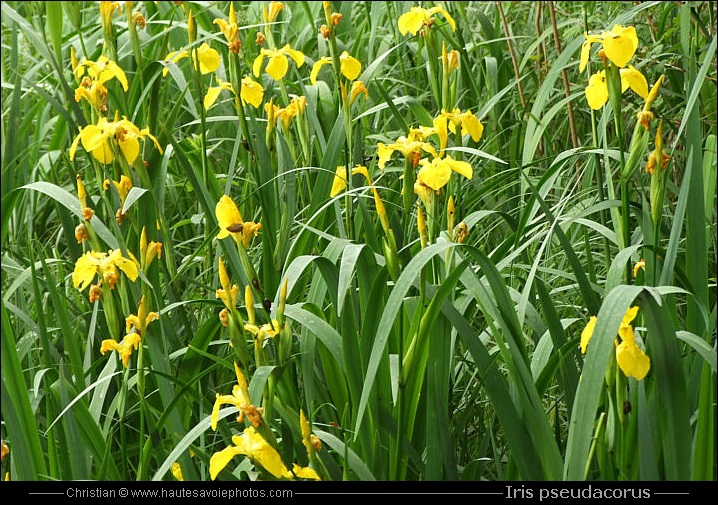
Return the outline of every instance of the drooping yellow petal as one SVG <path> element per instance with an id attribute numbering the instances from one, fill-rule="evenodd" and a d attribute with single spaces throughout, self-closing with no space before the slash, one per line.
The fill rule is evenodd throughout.
<path id="1" fill-rule="evenodd" d="M 361 64 L 358 60 L 354 58 L 345 50 L 340 56 L 340 70 L 343 75 L 348 79 L 352 81 L 356 79 L 359 75 L 361 71 Z"/>
<path id="2" fill-rule="evenodd" d="M 630 308 L 629 308 L 624 315 L 621 325 L 629 325 L 635 318 L 639 310 L 639 306 L 634 306 Z"/>
<path id="3" fill-rule="evenodd" d="M 248 76 L 243 78 L 241 82 L 240 97 L 243 102 L 249 103 L 256 108 L 259 108 L 262 102 L 264 90 L 261 84 L 253 80 L 251 77 Z"/>
<path id="4" fill-rule="evenodd" d="M 583 72 L 587 65 L 589 59 L 590 53 L 590 49 L 592 41 L 589 38 L 582 43 L 581 49 L 580 60 L 579 72 Z"/>
<path id="5" fill-rule="evenodd" d="M 163 150 L 157 138 L 149 132 L 149 128 L 146 127 L 139 132 L 139 135 L 144 138 L 145 137 L 149 137 L 153 142 L 156 147 L 160 153 L 161 154 L 163 154 Z"/>
<path id="6" fill-rule="evenodd" d="M 638 44 L 637 32 L 633 26 L 625 27 L 615 24 L 611 31 L 603 33 L 603 47 L 607 58 L 617 66 L 623 68 L 631 59 L 637 50 Z"/>
<path id="7" fill-rule="evenodd" d="M 449 122 L 447 116 L 443 114 L 433 119 L 434 133 L 439 137 L 440 153 L 443 154 L 448 142 L 448 128 Z"/>
<path id="8" fill-rule="evenodd" d="M 398 27 L 401 34 L 404 35 L 408 32 L 415 36 L 423 25 L 425 18 L 425 10 L 419 7 L 412 7 L 410 11 L 401 15 L 398 20 Z"/>
<path id="9" fill-rule="evenodd" d="M 594 331 L 597 318 L 596 316 L 591 316 L 589 320 L 581 334 L 580 345 L 581 353 L 584 354 L 586 353 L 587 346 L 592 336 Z"/>
<path id="10" fill-rule="evenodd" d="M 282 49 L 282 51 L 295 61 L 297 68 L 300 68 L 304 64 L 305 60 L 305 55 L 300 51 L 292 49 L 287 43 Z"/>
<path id="11" fill-rule="evenodd" d="M 92 153 L 101 163 L 108 163 L 112 161 L 113 155 L 111 150 L 107 142 L 109 131 L 105 127 L 97 125 L 89 125 L 81 130 L 80 137 L 85 150 Z M 102 121 L 99 125 L 103 125 Z M 96 154 L 94 153 L 100 151 Z"/>
<path id="12" fill-rule="evenodd" d="M 115 61 L 104 59 L 102 66 L 96 79 L 101 83 L 104 83 L 114 78 L 118 79 L 123 87 L 124 91 L 128 91 L 128 80 L 122 69 Z"/>
<path id="13" fill-rule="evenodd" d="M 129 132 L 119 137 L 118 142 L 119 146 L 128 165 L 132 165 L 139 155 L 140 151 L 138 136 L 135 132 Z"/>
<path id="14" fill-rule="evenodd" d="M 88 251 L 76 261 L 75 267 L 72 276 L 73 286 L 81 291 L 83 291 L 93 280 L 97 272 L 100 262 L 92 253 Z"/>
<path id="15" fill-rule="evenodd" d="M 301 467 L 294 463 L 292 472 L 293 472 L 295 476 L 303 479 L 320 480 L 322 479 L 320 477 L 315 470 L 309 467 Z"/>
<path id="16" fill-rule="evenodd" d="M 481 139 L 484 129 L 483 125 L 470 110 L 466 112 L 462 114 L 462 134 L 468 133 L 475 142 L 477 142 Z"/>
<path id="17" fill-rule="evenodd" d="M 243 444 L 237 444 L 237 446 L 246 450 L 245 454 L 256 464 L 258 464 L 267 471 L 277 478 L 290 477 L 291 475 L 282 461 L 281 457 L 277 451 L 270 445 L 266 441 L 260 434 L 255 431 L 254 427 L 250 427 L 245 429 L 242 437 L 233 437 L 233 441 L 237 438 L 243 438 Z"/>
<path id="18" fill-rule="evenodd" d="M 133 257 L 129 259 L 122 256 L 121 250 L 117 249 L 109 253 L 109 257 L 116 266 L 132 281 L 136 281 L 138 274 L 138 261 Z"/>
<path id="19" fill-rule="evenodd" d="M 441 162 L 449 166 L 451 170 L 458 173 L 468 179 L 471 179 L 473 171 L 472 166 L 467 162 L 463 161 L 455 160 L 450 156 L 447 155 Z"/>
<path id="20" fill-rule="evenodd" d="M 261 72 L 261 67 L 263 60 L 266 55 L 267 51 L 266 49 L 262 49 L 259 55 L 254 59 L 253 64 L 253 74 L 255 77 L 259 77 Z"/>
<path id="21" fill-rule="evenodd" d="M 70 161 L 74 161 L 75 154 L 81 137 L 82 128 L 80 127 L 79 133 L 75 137 L 71 145 L 69 152 L 69 157 Z"/>
<path id="22" fill-rule="evenodd" d="M 222 87 L 216 86 L 218 87 L 209 87 L 205 96 L 203 105 L 204 105 L 205 110 L 209 109 L 216 101 L 222 91 Z"/>
<path id="23" fill-rule="evenodd" d="M 600 71 L 590 76 L 589 83 L 585 90 L 585 95 L 590 107 L 595 110 L 599 110 L 604 106 L 608 99 L 608 89 L 605 75 L 605 71 Z"/>
<path id="24" fill-rule="evenodd" d="M 627 68 L 622 68 L 620 71 L 621 80 L 631 88 L 635 92 L 645 100 L 648 98 L 648 84 L 646 79 L 642 73 L 631 65 Z"/>
<path id="25" fill-rule="evenodd" d="M 616 349 L 616 357 L 617 363 L 622 372 L 628 377 L 633 377 L 641 381 L 648 373 L 650 369 L 650 358 L 646 355 L 644 351 L 640 349 L 634 340 L 627 340 L 620 343 Z"/>
<path id="26" fill-rule="evenodd" d="M 378 142 L 377 147 L 378 165 L 380 169 L 384 169 L 386 162 L 390 159 L 392 155 L 395 150 L 394 148 L 381 142 Z"/>
<path id="27" fill-rule="evenodd" d="M 422 166 L 417 175 L 417 179 L 427 186 L 436 191 L 440 189 L 449 182 L 452 171 L 450 165 L 447 163 L 442 163 L 439 158 L 436 158 L 430 162 L 426 160 L 421 160 Z"/>
<path id="28" fill-rule="evenodd" d="M 367 182 L 367 184 L 372 185 L 372 183 L 370 175 L 369 175 L 367 167 L 363 165 L 357 165 L 352 170 L 352 175 L 360 174 L 364 176 Z"/>
<path id="29" fill-rule="evenodd" d="M 276 53 L 269 57 L 269 60 L 265 69 L 267 73 L 275 80 L 279 81 L 285 76 L 288 70 L 288 62 L 287 58 L 284 54 L 280 53 Z"/>
<path id="30" fill-rule="evenodd" d="M 350 104 L 353 103 L 358 96 L 363 93 L 365 98 L 368 99 L 369 95 L 368 89 L 366 87 L 363 81 L 354 81 L 351 88 L 350 93 Z"/>
<path id="31" fill-rule="evenodd" d="M 454 20 L 448 12 L 441 6 L 437 6 L 430 8 L 427 12 L 427 17 L 431 17 L 437 13 L 441 13 L 448 23 L 452 29 L 452 31 L 456 31 L 456 24 Z"/>
<path id="32" fill-rule="evenodd" d="M 211 414 L 211 427 L 213 431 L 216 431 L 217 424 L 219 419 L 219 412 L 222 405 L 229 404 L 234 405 L 238 408 L 235 397 L 230 395 L 221 395 L 217 392 L 216 398 Z"/>
<path id="33" fill-rule="evenodd" d="M 223 81 L 217 78 L 218 85 L 214 87 L 209 87 L 205 96 L 203 104 L 205 108 L 205 110 L 210 108 L 216 101 L 219 95 L 222 90 L 227 90 L 231 92 L 236 95 L 231 83 Z"/>
<path id="34" fill-rule="evenodd" d="M 214 480 L 218 475 L 237 454 L 242 454 L 236 446 L 229 446 L 219 452 L 215 452 L 210 459 L 210 465 L 209 470 L 211 479 Z"/>
<path id="35" fill-rule="evenodd" d="M 120 344 L 114 340 L 112 339 L 106 339 L 102 341 L 100 351 L 103 356 L 106 352 L 120 349 Z"/>
<path id="36" fill-rule="evenodd" d="M 164 61 L 167 63 L 172 63 L 176 64 L 179 60 L 183 58 L 188 57 L 188 51 L 174 51 L 169 53 L 166 57 Z M 166 76 L 169 71 L 169 69 L 166 64 L 163 70 L 163 77 Z"/>
<path id="37" fill-rule="evenodd" d="M 178 462 L 174 462 L 171 466 L 171 472 L 175 478 L 179 481 L 183 481 L 184 480 L 180 464 Z"/>
<path id="38" fill-rule="evenodd" d="M 346 176 L 346 167 L 342 165 L 337 167 L 335 175 L 333 180 L 333 184 L 330 193 L 330 199 L 337 195 L 345 189 L 347 185 Z"/>
<path id="39" fill-rule="evenodd" d="M 243 223 L 243 220 L 239 210 L 233 200 L 228 195 L 223 195 L 216 205 L 215 212 L 220 229 L 217 238 L 220 239 L 227 237 L 231 232 L 232 227 Z"/>
<path id="40" fill-rule="evenodd" d="M 103 355 L 109 351 L 117 351 L 121 358 L 124 366 L 127 367 L 132 354 L 134 350 L 138 349 L 141 339 L 140 333 L 132 332 L 124 337 L 122 341 L 118 343 L 112 339 L 106 339 L 102 341 L 100 351 Z"/>
<path id="41" fill-rule="evenodd" d="M 315 62 L 312 68 L 310 75 L 310 81 L 312 85 L 316 85 L 318 74 L 322 66 L 331 63 L 331 57 L 326 56 L 321 58 Z"/>
<path id="42" fill-rule="evenodd" d="M 200 71 L 203 75 L 214 72 L 219 68 L 221 61 L 219 53 L 205 42 L 197 50 L 197 54 L 200 64 Z"/>

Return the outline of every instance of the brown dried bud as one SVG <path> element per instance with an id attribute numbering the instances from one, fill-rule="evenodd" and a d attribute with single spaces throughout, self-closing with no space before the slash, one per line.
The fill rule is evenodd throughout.
<path id="1" fill-rule="evenodd" d="M 88 207 L 83 207 L 82 210 L 82 214 L 85 221 L 90 221 L 94 215 L 94 210 Z"/>
<path id="2" fill-rule="evenodd" d="M 410 155 L 410 161 L 412 165 L 413 168 L 416 168 L 419 164 L 420 158 L 421 160 L 421 152 L 419 151 L 412 151 Z"/>
<path id="3" fill-rule="evenodd" d="M 466 238 L 468 235 L 468 231 L 469 233 L 468 227 L 465 222 L 462 221 L 457 227 L 456 230 L 456 235 L 457 243 L 463 243 L 463 242 Z"/>
<path id="4" fill-rule="evenodd" d="M 133 15 L 133 22 L 143 30 L 146 26 L 146 21 L 143 15 L 139 12 L 135 12 Z"/>
<path id="5" fill-rule="evenodd" d="M 85 240 L 89 239 L 89 235 L 86 226 L 83 224 L 79 224 L 75 229 L 75 237 L 79 245 L 84 240 Z"/>
<path id="6" fill-rule="evenodd" d="M 230 318 L 229 312 L 227 308 L 223 308 L 219 313 L 219 317 L 220 321 L 223 326 L 228 327 L 229 323 L 229 316 Z"/>
<path id="7" fill-rule="evenodd" d="M 101 282 L 97 284 L 93 284 L 90 286 L 89 295 L 89 302 L 92 303 L 101 299 L 102 292 L 101 287 Z"/>

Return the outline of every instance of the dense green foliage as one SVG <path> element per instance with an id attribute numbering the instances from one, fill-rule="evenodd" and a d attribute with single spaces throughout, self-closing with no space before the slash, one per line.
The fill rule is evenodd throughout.
<path id="1" fill-rule="evenodd" d="M 349 2 L 2 2 L 2 406 L 3 474 L 14 480 L 174 480 L 317 478 L 324 480 L 716 480 L 716 6 L 715 2 L 426 2 Z"/>

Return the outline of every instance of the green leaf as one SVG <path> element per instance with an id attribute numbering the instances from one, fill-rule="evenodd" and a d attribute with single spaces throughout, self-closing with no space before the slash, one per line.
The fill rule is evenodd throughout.
<path id="1" fill-rule="evenodd" d="M 84 219 L 78 198 L 59 186 L 43 181 L 39 181 L 22 186 L 17 190 L 27 189 L 39 192 L 51 197 L 66 208 L 81 220 L 85 220 Z M 97 234 L 107 245 L 111 249 L 117 249 L 119 245 L 114 235 L 99 219 L 96 214 L 90 219 L 90 223 Z"/>
<path id="2" fill-rule="evenodd" d="M 3 410 L 3 420 L 6 426 L 9 441 L 12 447 L 10 456 L 14 471 L 13 479 L 18 481 L 29 480 L 42 480 L 47 475 L 47 471 L 36 418 L 32 410 L 29 399 L 28 391 L 17 349 L 14 331 L 11 325 L 4 302 L 1 307 L 2 315 L 1 362 L 2 381 L 1 386 Z"/>

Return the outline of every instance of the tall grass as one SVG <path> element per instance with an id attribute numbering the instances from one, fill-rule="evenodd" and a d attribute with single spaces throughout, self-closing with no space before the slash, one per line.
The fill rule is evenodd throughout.
<path id="1" fill-rule="evenodd" d="M 716 314 L 716 4 L 711 2 L 446 2 L 328 2 L 2 2 L 2 405 L 3 475 L 12 480 L 534 480 L 715 480 Z M 635 27 L 637 46 L 622 66 L 609 46 L 622 27 Z M 620 66 L 643 74 L 648 89 L 621 91 Z M 605 104 L 590 106 L 589 78 L 605 70 Z"/>

